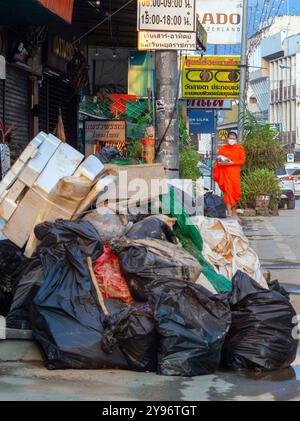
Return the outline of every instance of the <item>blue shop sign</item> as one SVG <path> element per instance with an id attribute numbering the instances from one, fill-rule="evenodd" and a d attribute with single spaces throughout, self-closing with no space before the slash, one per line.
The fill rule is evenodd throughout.
<path id="1" fill-rule="evenodd" d="M 214 111 L 208 111 L 202 110 L 192 109 L 187 111 L 187 113 L 189 121 L 189 130 L 190 134 L 205 134 L 209 133 L 211 134 L 215 132 L 215 120 Z"/>

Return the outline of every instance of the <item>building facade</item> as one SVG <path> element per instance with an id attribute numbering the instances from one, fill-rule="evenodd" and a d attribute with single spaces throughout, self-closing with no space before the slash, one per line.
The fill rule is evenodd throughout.
<path id="1" fill-rule="evenodd" d="M 270 123 L 280 130 L 281 140 L 286 149 L 290 151 L 300 146 L 300 104 L 298 99 L 300 86 L 300 80 L 298 76 L 300 69 L 300 16 L 282 16 L 276 18 L 273 24 L 261 31 L 260 34 L 254 36 L 250 41 L 249 68 L 249 78 L 248 101 L 256 104 L 256 115 L 261 122 L 266 123 Z"/>

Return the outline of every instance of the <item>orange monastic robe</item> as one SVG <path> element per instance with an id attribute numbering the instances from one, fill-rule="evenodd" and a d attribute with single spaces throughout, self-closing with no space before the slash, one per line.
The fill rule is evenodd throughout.
<path id="1" fill-rule="evenodd" d="M 227 144 L 222 146 L 218 152 L 218 155 L 222 155 L 228 157 L 235 164 L 230 166 L 220 166 L 216 160 L 214 167 L 214 179 L 218 184 L 220 188 L 224 194 L 224 200 L 227 205 L 235 206 L 239 201 L 241 197 L 240 172 L 241 166 L 243 166 L 246 160 L 246 156 L 244 147 L 238 144 L 232 145 Z"/>

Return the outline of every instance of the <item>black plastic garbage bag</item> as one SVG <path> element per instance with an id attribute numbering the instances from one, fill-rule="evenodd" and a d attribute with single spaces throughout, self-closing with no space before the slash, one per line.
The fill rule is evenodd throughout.
<path id="1" fill-rule="evenodd" d="M 50 248 L 55 247 L 61 243 L 65 243 L 77 239 L 82 253 L 86 256 L 90 256 L 94 262 L 103 254 L 103 249 L 101 239 L 97 230 L 89 221 L 76 221 L 58 220 L 54 223 L 50 223 L 46 222 L 36 226 L 35 229 L 35 234 L 38 240 L 42 241 L 41 248 Z"/>
<path id="2" fill-rule="evenodd" d="M 29 315 L 30 307 L 33 299 L 44 281 L 44 273 L 43 268 L 39 259 L 35 259 L 30 262 L 17 286 L 9 312 L 6 319 L 7 327 L 15 329 L 30 329 L 31 327 Z"/>
<path id="3" fill-rule="evenodd" d="M 137 301 L 147 301 L 147 295 L 151 282 L 156 280 L 171 279 L 186 280 L 194 283 L 198 278 L 201 272 L 201 267 L 198 261 L 180 246 L 164 241 L 149 238 L 138 240 L 129 240 L 124 237 L 115 240 L 110 243 L 111 247 L 119 256 L 121 267 L 132 296 Z"/>
<path id="4" fill-rule="evenodd" d="M 288 367 L 294 361 L 297 350 L 297 340 L 293 336 L 293 330 L 297 330 L 297 326 L 296 313 L 288 299 L 279 292 L 270 290 L 264 289 L 245 273 L 238 271 L 232 280 L 233 288 L 231 299 L 232 323 L 231 328 L 226 338 L 222 354 L 222 362 L 224 366 L 233 369 L 251 369 L 271 370 Z"/>
<path id="5" fill-rule="evenodd" d="M 126 238 L 133 240 L 143 239 L 147 238 L 151 238 L 160 240 L 164 241 L 168 241 L 174 244 L 177 244 L 177 239 L 173 231 L 169 225 L 158 217 L 153 216 L 149 216 L 143 220 L 134 224 L 126 233 Z"/>
<path id="6" fill-rule="evenodd" d="M 111 147 L 104 147 L 101 152 L 97 156 L 103 164 L 106 164 L 115 159 L 121 158 L 121 154 L 119 150 L 117 148 Z"/>
<path id="7" fill-rule="evenodd" d="M 279 292 L 282 295 L 289 299 L 290 295 L 289 292 L 287 292 L 285 288 L 280 284 L 278 280 L 274 280 L 268 283 L 268 285 L 270 290 Z"/>
<path id="8" fill-rule="evenodd" d="M 213 373 L 218 368 L 221 357 L 221 351 L 226 334 L 229 330 L 231 318 L 229 303 L 226 295 L 214 295 L 199 285 L 181 281 L 163 280 L 157 282 L 153 282 L 150 302 L 155 305 L 154 316 L 156 323 L 156 327 L 160 337 L 160 342 L 158 354 L 158 372 L 163 375 L 184 376 L 194 376 Z"/>
<path id="9" fill-rule="evenodd" d="M 24 256 L 22 250 L 15 246 L 11 241 L 7 240 L 2 240 L 0 243 L 0 315 L 6 316 L 8 312 L 13 298 L 13 294 L 16 287 L 23 272 L 26 267 L 28 259 Z"/>
<path id="10" fill-rule="evenodd" d="M 90 222 L 86 221 L 75 222 L 69 221 L 59 220 L 54 223 L 44 223 L 36 226 L 35 231 L 36 236 L 41 242 L 38 251 L 38 257 L 30 262 L 23 274 L 14 293 L 13 300 L 10 310 L 7 316 L 7 325 L 9 328 L 22 329 L 31 329 L 29 310 L 33 299 L 44 281 L 44 273 L 48 273 L 65 255 L 65 245 L 72 241 L 77 241 L 81 251 L 85 258 L 85 262 L 87 256 L 91 256 L 94 262 L 103 252 L 103 249 L 98 232 Z"/>
<path id="11" fill-rule="evenodd" d="M 153 311 L 148 303 L 136 303 L 128 306 L 119 312 L 107 318 L 105 324 L 106 328 L 102 345 L 102 349 L 107 353 L 111 353 L 115 346 L 119 346 L 126 358 L 130 369 L 136 371 L 151 371 L 155 372 L 157 369 L 157 360 L 158 336 L 155 329 Z"/>
<path id="12" fill-rule="evenodd" d="M 206 192 L 204 196 L 204 212 L 205 216 L 213 218 L 226 218 L 226 206 L 224 202 L 223 198 L 217 195 L 212 192 Z"/>
<path id="13" fill-rule="evenodd" d="M 61 259 L 54 265 L 47 265 L 47 271 L 45 280 L 33 301 L 31 308 L 31 321 L 34 337 L 43 349 L 49 369 L 65 369 L 69 368 L 82 369 L 113 368 L 129 368 L 126 360 L 121 351 L 116 346 L 111 354 L 107 354 L 102 351 L 101 345 L 104 331 L 103 324 L 104 318 L 99 307 L 93 285 L 91 281 L 86 262 L 86 258 L 82 252 L 77 241 L 72 241 L 64 244 L 65 252 Z M 44 259 L 47 259 L 47 249 L 44 249 Z M 52 255 L 49 260 L 52 262 Z"/>

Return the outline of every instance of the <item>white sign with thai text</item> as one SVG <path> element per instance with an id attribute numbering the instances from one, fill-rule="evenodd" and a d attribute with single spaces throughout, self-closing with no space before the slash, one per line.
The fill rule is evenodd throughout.
<path id="1" fill-rule="evenodd" d="M 147 31 L 140 31 L 138 34 L 138 50 L 144 51 L 151 50 L 174 50 L 197 51 L 197 38 L 196 33 L 188 32 L 169 32 Z"/>
<path id="2" fill-rule="evenodd" d="M 138 0 L 138 31 L 163 31 L 186 32 L 196 32 L 195 11 L 195 0 Z"/>

